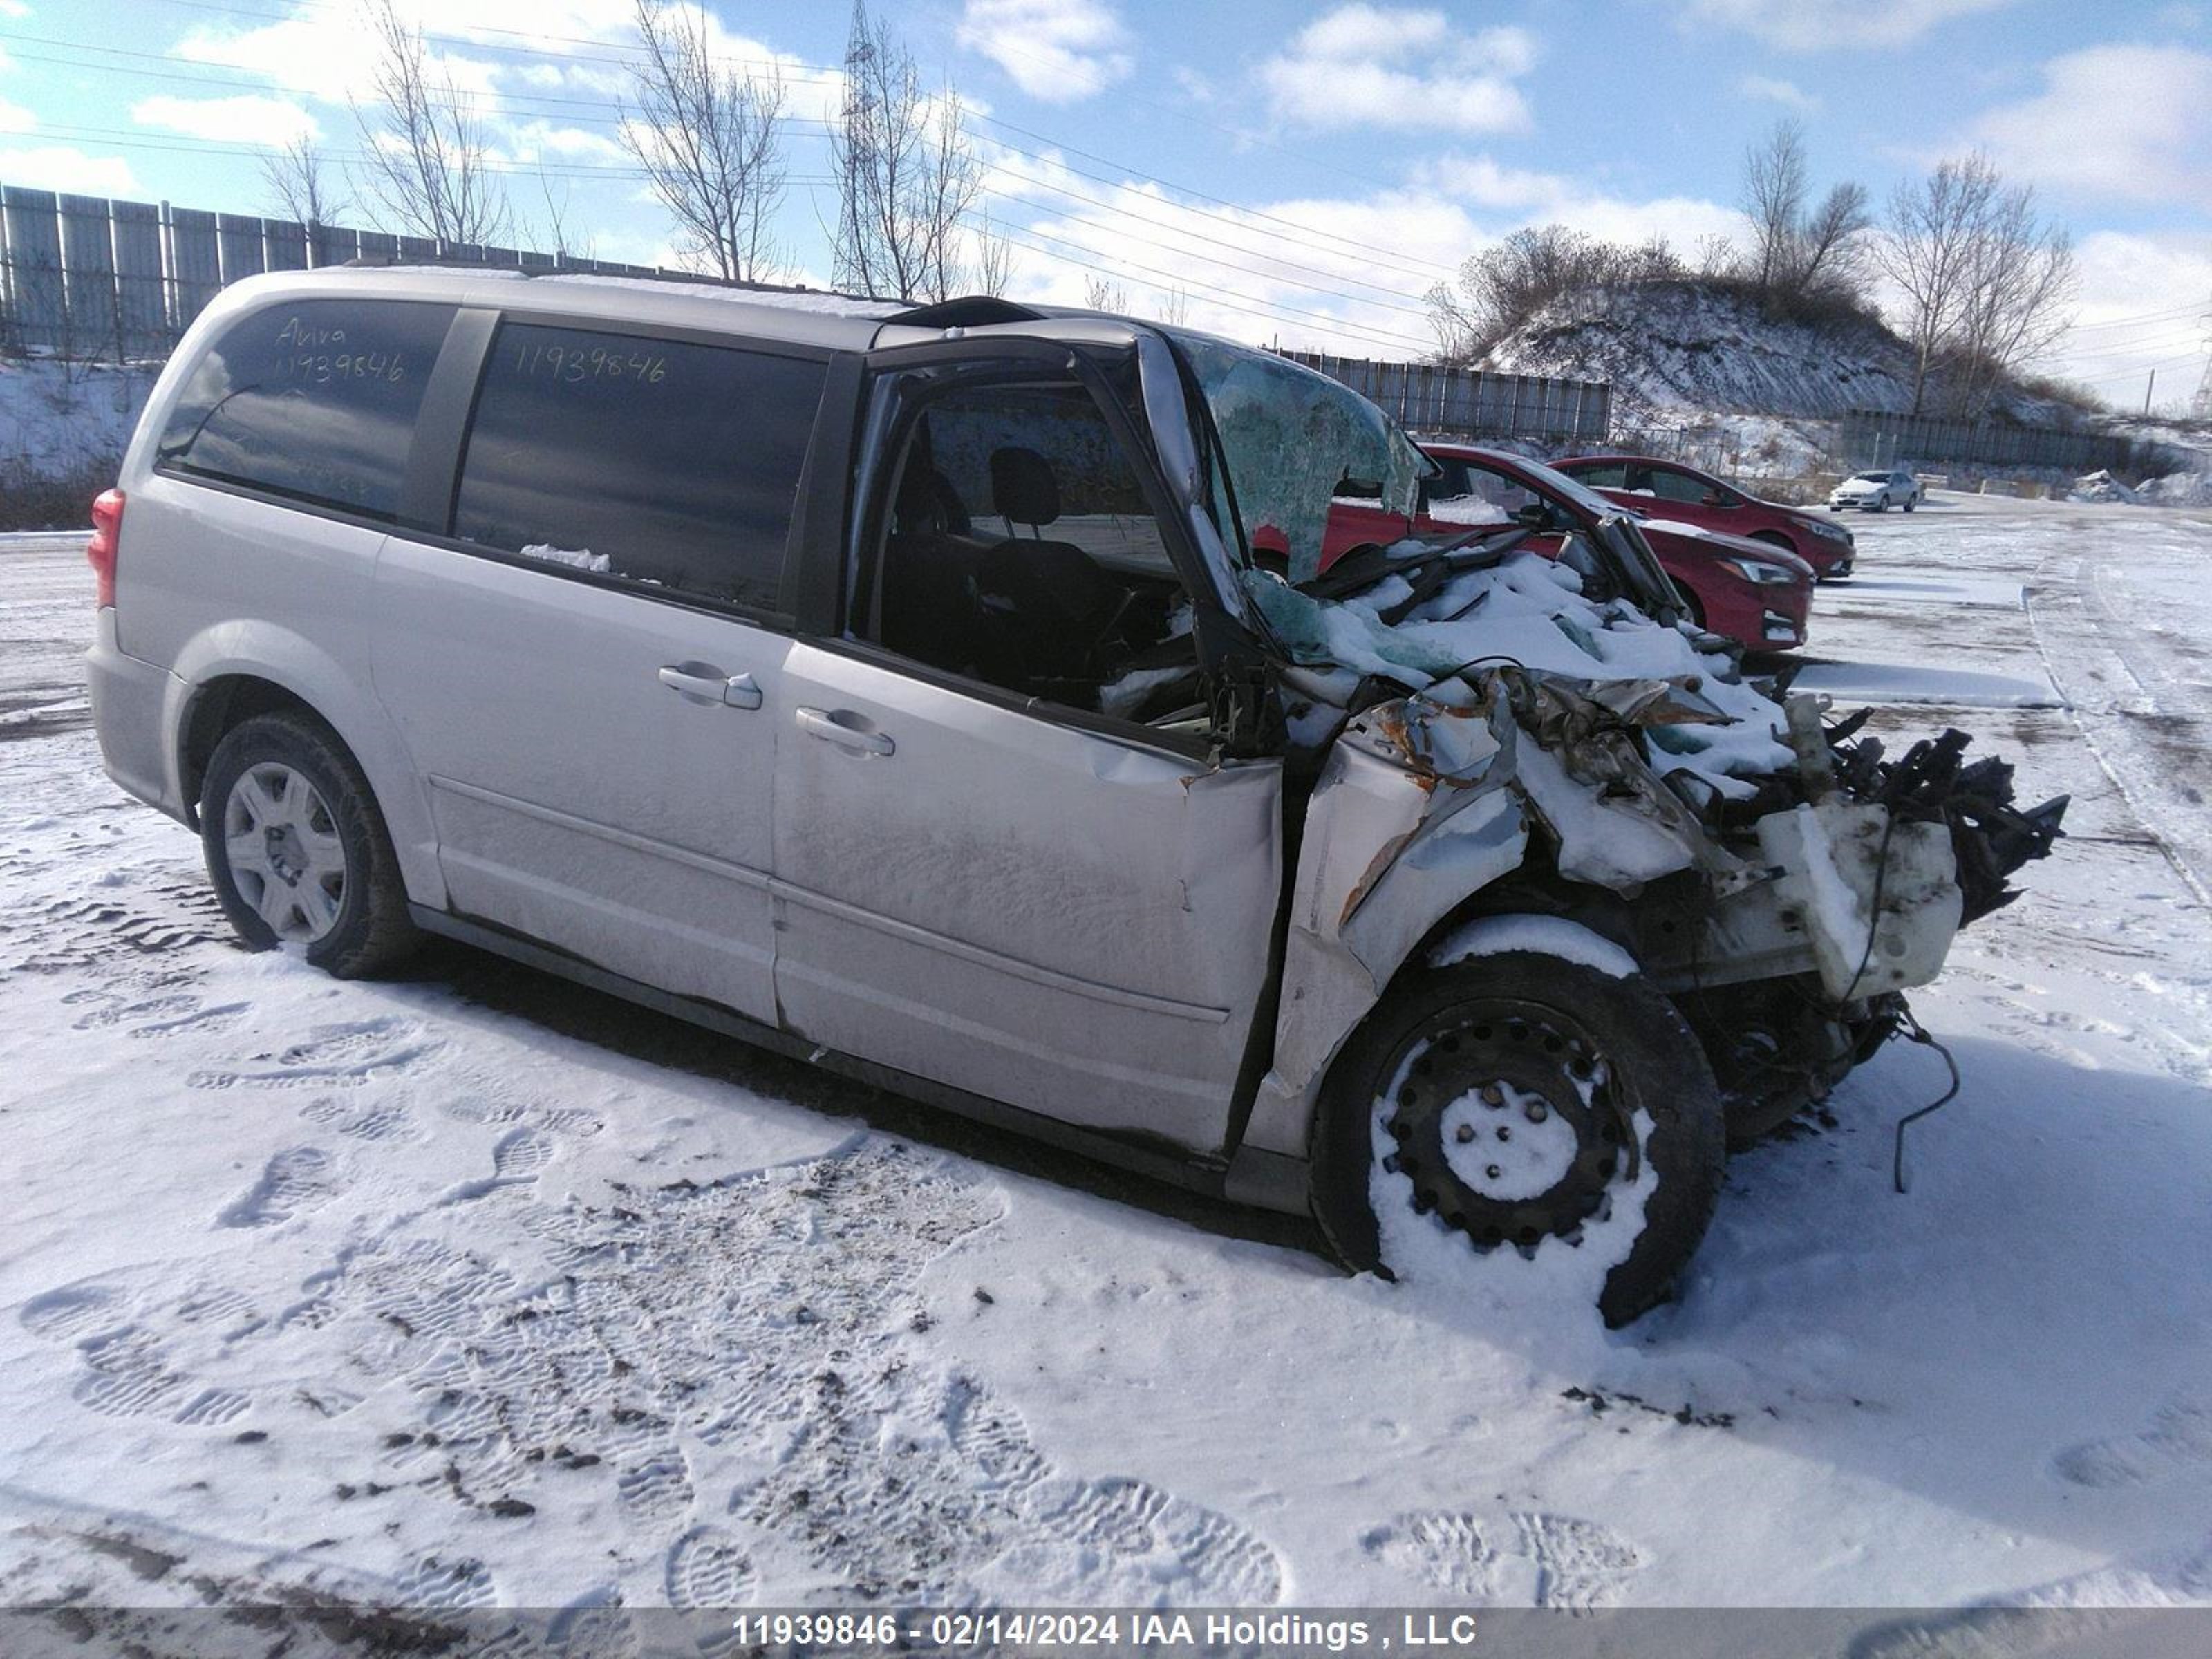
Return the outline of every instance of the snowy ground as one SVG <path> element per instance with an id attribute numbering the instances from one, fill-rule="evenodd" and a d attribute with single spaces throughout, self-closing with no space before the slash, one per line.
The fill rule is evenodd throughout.
<path id="1" fill-rule="evenodd" d="M 454 949 L 397 984 L 350 985 L 229 948 L 187 833 L 122 798 L 99 774 L 74 657 L 91 631 L 90 580 L 72 543 L 0 543 L 0 1133 L 10 1178 L 0 1237 L 0 1606 L 70 1592 L 132 1603 L 263 1599 L 286 1588 L 422 1607 L 1005 1596 L 1051 1601 L 1917 1606 L 2212 1602 L 2212 817 L 2203 756 L 2212 719 L 2212 515 L 1937 497 L 1918 514 L 1858 520 L 1863 578 L 1819 595 L 1809 679 L 1966 702 L 1883 713 L 1900 733 L 1962 723 L 2021 765 L 2024 797 L 2072 790 L 2071 837 L 1915 1003 L 1966 1070 L 1962 1097 L 1914 1132 L 1911 1196 L 1889 1189 L 1890 1125 L 1941 1087 L 1934 1056 L 1894 1046 L 1841 1091 L 1832 1120 L 1739 1159 L 1685 1299 L 1622 1334 L 1530 1296 L 1515 1256 L 1473 1261 L 1461 1294 L 1346 1279 L 1301 1248 L 1297 1228 L 1206 1210 Z"/>

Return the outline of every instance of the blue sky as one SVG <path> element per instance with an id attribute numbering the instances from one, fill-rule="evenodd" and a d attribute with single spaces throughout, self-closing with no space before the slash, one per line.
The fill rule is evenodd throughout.
<path id="1" fill-rule="evenodd" d="M 2164 406 L 2195 390 L 2212 298 L 2212 5 L 2063 0 L 1516 0 L 1430 7 L 1279 0 L 1228 6 L 1149 0 L 924 0 L 878 6 L 933 79 L 957 88 L 987 158 L 990 216 L 1015 238 L 1015 293 L 1078 301 L 1093 276 L 1116 283 L 1136 309 L 1158 308 L 1177 290 L 1192 321 L 1231 334 L 1385 356 L 1416 356 L 1430 341 L 1419 296 L 1473 251 L 1519 225 L 1559 220 L 1612 237 L 1666 235 L 1681 250 L 1738 229 L 1732 210 L 1743 150 L 1784 114 L 1803 122 L 1819 181 L 1859 179 L 1881 199 L 1894 182 L 1978 143 L 2073 230 L 2082 259 L 2081 324 L 2052 366 L 2136 407 L 2151 368 Z M 361 148 L 347 98 L 366 89 L 368 58 L 351 0 L 0 0 L 0 180 L 235 210 L 266 208 L 256 147 L 304 131 L 339 158 Z M 670 228 L 614 143 L 631 0 L 402 0 L 489 121 L 526 244 L 545 244 L 548 191 L 603 257 L 674 264 Z M 791 95 L 790 194 L 777 229 L 793 280 L 826 276 L 827 143 L 811 120 L 831 105 L 849 11 L 842 0 L 799 5 L 708 0 L 719 48 L 737 63 L 780 64 Z"/>

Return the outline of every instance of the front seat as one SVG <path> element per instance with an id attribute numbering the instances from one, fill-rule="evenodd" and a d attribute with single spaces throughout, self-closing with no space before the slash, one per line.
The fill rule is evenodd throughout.
<path id="1" fill-rule="evenodd" d="M 989 644 L 986 669 L 998 684 L 1068 696 L 1077 681 L 1095 698 L 1103 649 L 1131 601 L 1131 591 L 1073 543 L 1044 538 L 1041 531 L 1060 518 L 1060 492 L 1050 462 L 1028 447 L 1009 446 L 994 450 L 989 459 L 993 511 L 1006 523 L 1007 537 L 983 551 L 977 568 L 984 636 Z"/>

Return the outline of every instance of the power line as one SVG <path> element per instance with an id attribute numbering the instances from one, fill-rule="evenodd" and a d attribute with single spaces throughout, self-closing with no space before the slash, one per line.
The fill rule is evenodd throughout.
<path id="1" fill-rule="evenodd" d="M 1082 258 L 1072 258 L 1048 247 L 1034 251 L 1104 276 L 1138 271 L 1168 289 L 1194 289 L 1218 296 L 1216 302 L 1230 309 L 1273 322 L 1318 323 L 1336 332 L 1357 335 L 1400 349 L 1410 346 L 1423 351 L 1433 350 L 1433 342 L 1329 313 L 1307 310 L 1261 299 L 1194 280 L 1182 273 L 1168 271 L 1030 228 L 991 225 L 993 234 L 1006 235 L 1028 245 L 1038 240 L 1070 250 Z M 971 213 L 963 216 L 979 228 L 978 216 Z"/>
<path id="2" fill-rule="evenodd" d="M 1244 260 L 1261 260 L 1279 270 L 1261 269 L 1237 260 L 1212 257 L 1212 262 L 1264 281 L 1300 288 L 1352 303 L 1370 304 L 1425 319 L 1429 308 L 1413 295 L 1346 272 L 1332 271 L 1176 224 L 986 156 L 986 164 L 1027 188 L 1051 193 L 1242 255 Z M 167 70 L 81 63 L 27 52 L 18 57 L 194 87 L 222 87 L 256 93 L 281 93 L 328 101 L 319 89 L 268 80 L 243 82 Z M 564 111 L 586 109 L 621 111 L 614 100 L 557 97 L 531 94 L 495 94 L 500 100 L 563 106 Z M 1167 210 L 1249 231 L 1252 228 L 1243 221 L 1163 198 L 1159 204 Z M 102 46 L 70 46 L 70 49 L 167 64 L 176 61 L 165 55 Z M 783 117 L 783 125 L 804 129 L 807 137 L 828 137 L 830 125 L 813 118 Z M 1066 168 L 1064 161 L 994 139 L 988 142 L 1009 153 L 1048 166 Z M 620 127 L 620 116 L 597 117 L 563 113 L 558 118 L 594 125 Z M 1128 189 L 1127 184 L 1080 170 L 1066 169 L 1115 188 Z M 210 67 L 251 70 L 251 66 L 225 60 L 205 60 Z M 1346 293 L 1337 283 L 1370 289 L 1379 300 Z M 536 110 L 514 110 L 511 113 L 529 119 L 555 118 Z M 1021 195 L 1002 189 L 992 192 L 1006 202 L 1022 202 Z M 1184 251 L 1141 236 L 1136 239 L 1172 253 Z M 0 40 L 43 39 L 0 31 Z M 1323 281 L 1305 281 L 1285 274 L 1295 270 Z M 434 108 L 474 107 L 430 100 Z M 623 176 L 643 176 L 635 168 L 623 168 Z"/>
<path id="3" fill-rule="evenodd" d="M 266 155 L 269 147 L 249 142 L 192 138 L 139 139 L 120 134 L 114 130 L 78 126 L 66 124 L 46 124 L 39 131 L 73 142 L 98 142 L 114 148 L 191 155 L 255 157 Z M 483 163 L 488 171 L 532 178 L 541 172 L 550 177 L 584 179 L 645 179 L 647 175 L 640 168 L 613 164 L 509 162 L 495 161 Z M 834 184 L 835 177 L 828 173 L 787 174 L 787 182 L 811 185 Z M 330 160 L 358 164 L 370 158 L 359 150 L 327 151 Z"/>
<path id="4" fill-rule="evenodd" d="M 1406 265 L 1424 267 L 1441 277 L 1455 277 L 1456 270 L 1426 258 L 1383 248 L 1259 211 L 1132 167 L 1106 156 L 1064 143 L 1047 135 L 972 108 L 965 112 L 971 118 L 1192 198 L 1270 223 L 1303 240 L 1307 233 L 1338 244 L 1367 259 L 1382 258 Z M 631 66 L 635 58 L 606 49 L 614 43 L 587 38 L 485 27 L 467 34 L 425 31 L 425 39 L 560 62 L 596 61 Z M 719 53 L 713 60 L 729 66 L 772 69 L 785 77 L 817 85 L 842 81 L 841 67 L 773 57 L 751 58 Z M 213 0 L 164 0 L 166 3 L 248 16 L 272 22 L 296 21 L 295 17 L 219 4 Z M 484 33 L 509 36 L 519 40 L 601 48 L 598 52 L 554 52 L 539 46 L 503 46 L 475 38 Z M 300 9 L 328 15 L 338 9 L 313 0 L 301 0 Z M 1124 179 L 1103 179 L 1062 161 L 1059 164 L 1081 177 L 1118 186 Z M 1048 159 L 1006 143 L 1006 149 L 1041 161 Z"/>
<path id="5" fill-rule="evenodd" d="M 2169 310 L 2106 319 L 2100 322 L 2073 325 L 2075 331 L 2100 331 L 2110 328 L 2130 327 L 2142 324 L 2167 321 L 2188 316 L 2197 308 L 2192 305 Z"/>
<path id="6" fill-rule="evenodd" d="M 1368 300 L 1321 283 L 1299 282 L 1214 257 L 1212 263 L 1245 270 L 1249 274 L 1358 302 L 1425 317 L 1431 313 L 1425 305 L 1404 303 L 1413 297 L 1380 284 L 1287 260 L 1190 228 L 1170 223 L 1066 187 L 1039 180 L 997 161 L 988 162 L 994 171 L 1113 213 L 1253 258 L 1264 259 L 1297 270 L 1374 290 L 1384 298 Z M 1184 249 L 1139 237 L 1134 239 L 1170 252 L 1186 252 Z M 991 191 L 1001 200 L 1021 200 L 1019 193 L 1000 188 Z"/>

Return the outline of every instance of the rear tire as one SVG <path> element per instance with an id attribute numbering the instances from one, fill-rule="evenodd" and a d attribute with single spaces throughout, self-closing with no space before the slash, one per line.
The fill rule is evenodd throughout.
<path id="1" fill-rule="evenodd" d="M 254 951 L 300 946 L 310 963 L 341 978 L 372 976 L 397 963 L 421 940 L 407 914 L 404 890 L 387 830 L 358 764 L 326 724 L 302 713 L 259 714 L 240 724 L 218 743 L 205 774 L 199 805 L 204 852 L 218 900 L 242 942 Z"/>
<path id="2" fill-rule="evenodd" d="M 1642 1230 L 1607 1274 L 1597 1304 L 1608 1326 L 1625 1325 L 1668 1297 L 1705 1233 L 1717 1199 L 1726 1156 L 1721 1099 L 1704 1050 L 1674 1006 L 1640 975 L 1620 977 L 1537 951 L 1509 951 L 1420 974 L 1395 985 L 1333 1066 L 1316 1116 L 1312 1157 L 1315 1216 L 1339 1258 L 1355 1270 L 1389 1273 L 1375 1194 L 1437 1216 L 1468 1237 L 1470 1248 L 1566 1249 L 1587 1218 L 1601 1217 L 1647 1162 L 1656 1180 L 1645 1198 Z M 1494 1133 L 1520 1162 L 1510 1174 L 1477 1157 Z M 1396 1145 L 1383 1168 L 1400 1180 L 1376 1181 L 1377 1143 Z M 1519 1146 L 1496 1131 L 1529 1126 Z"/>

